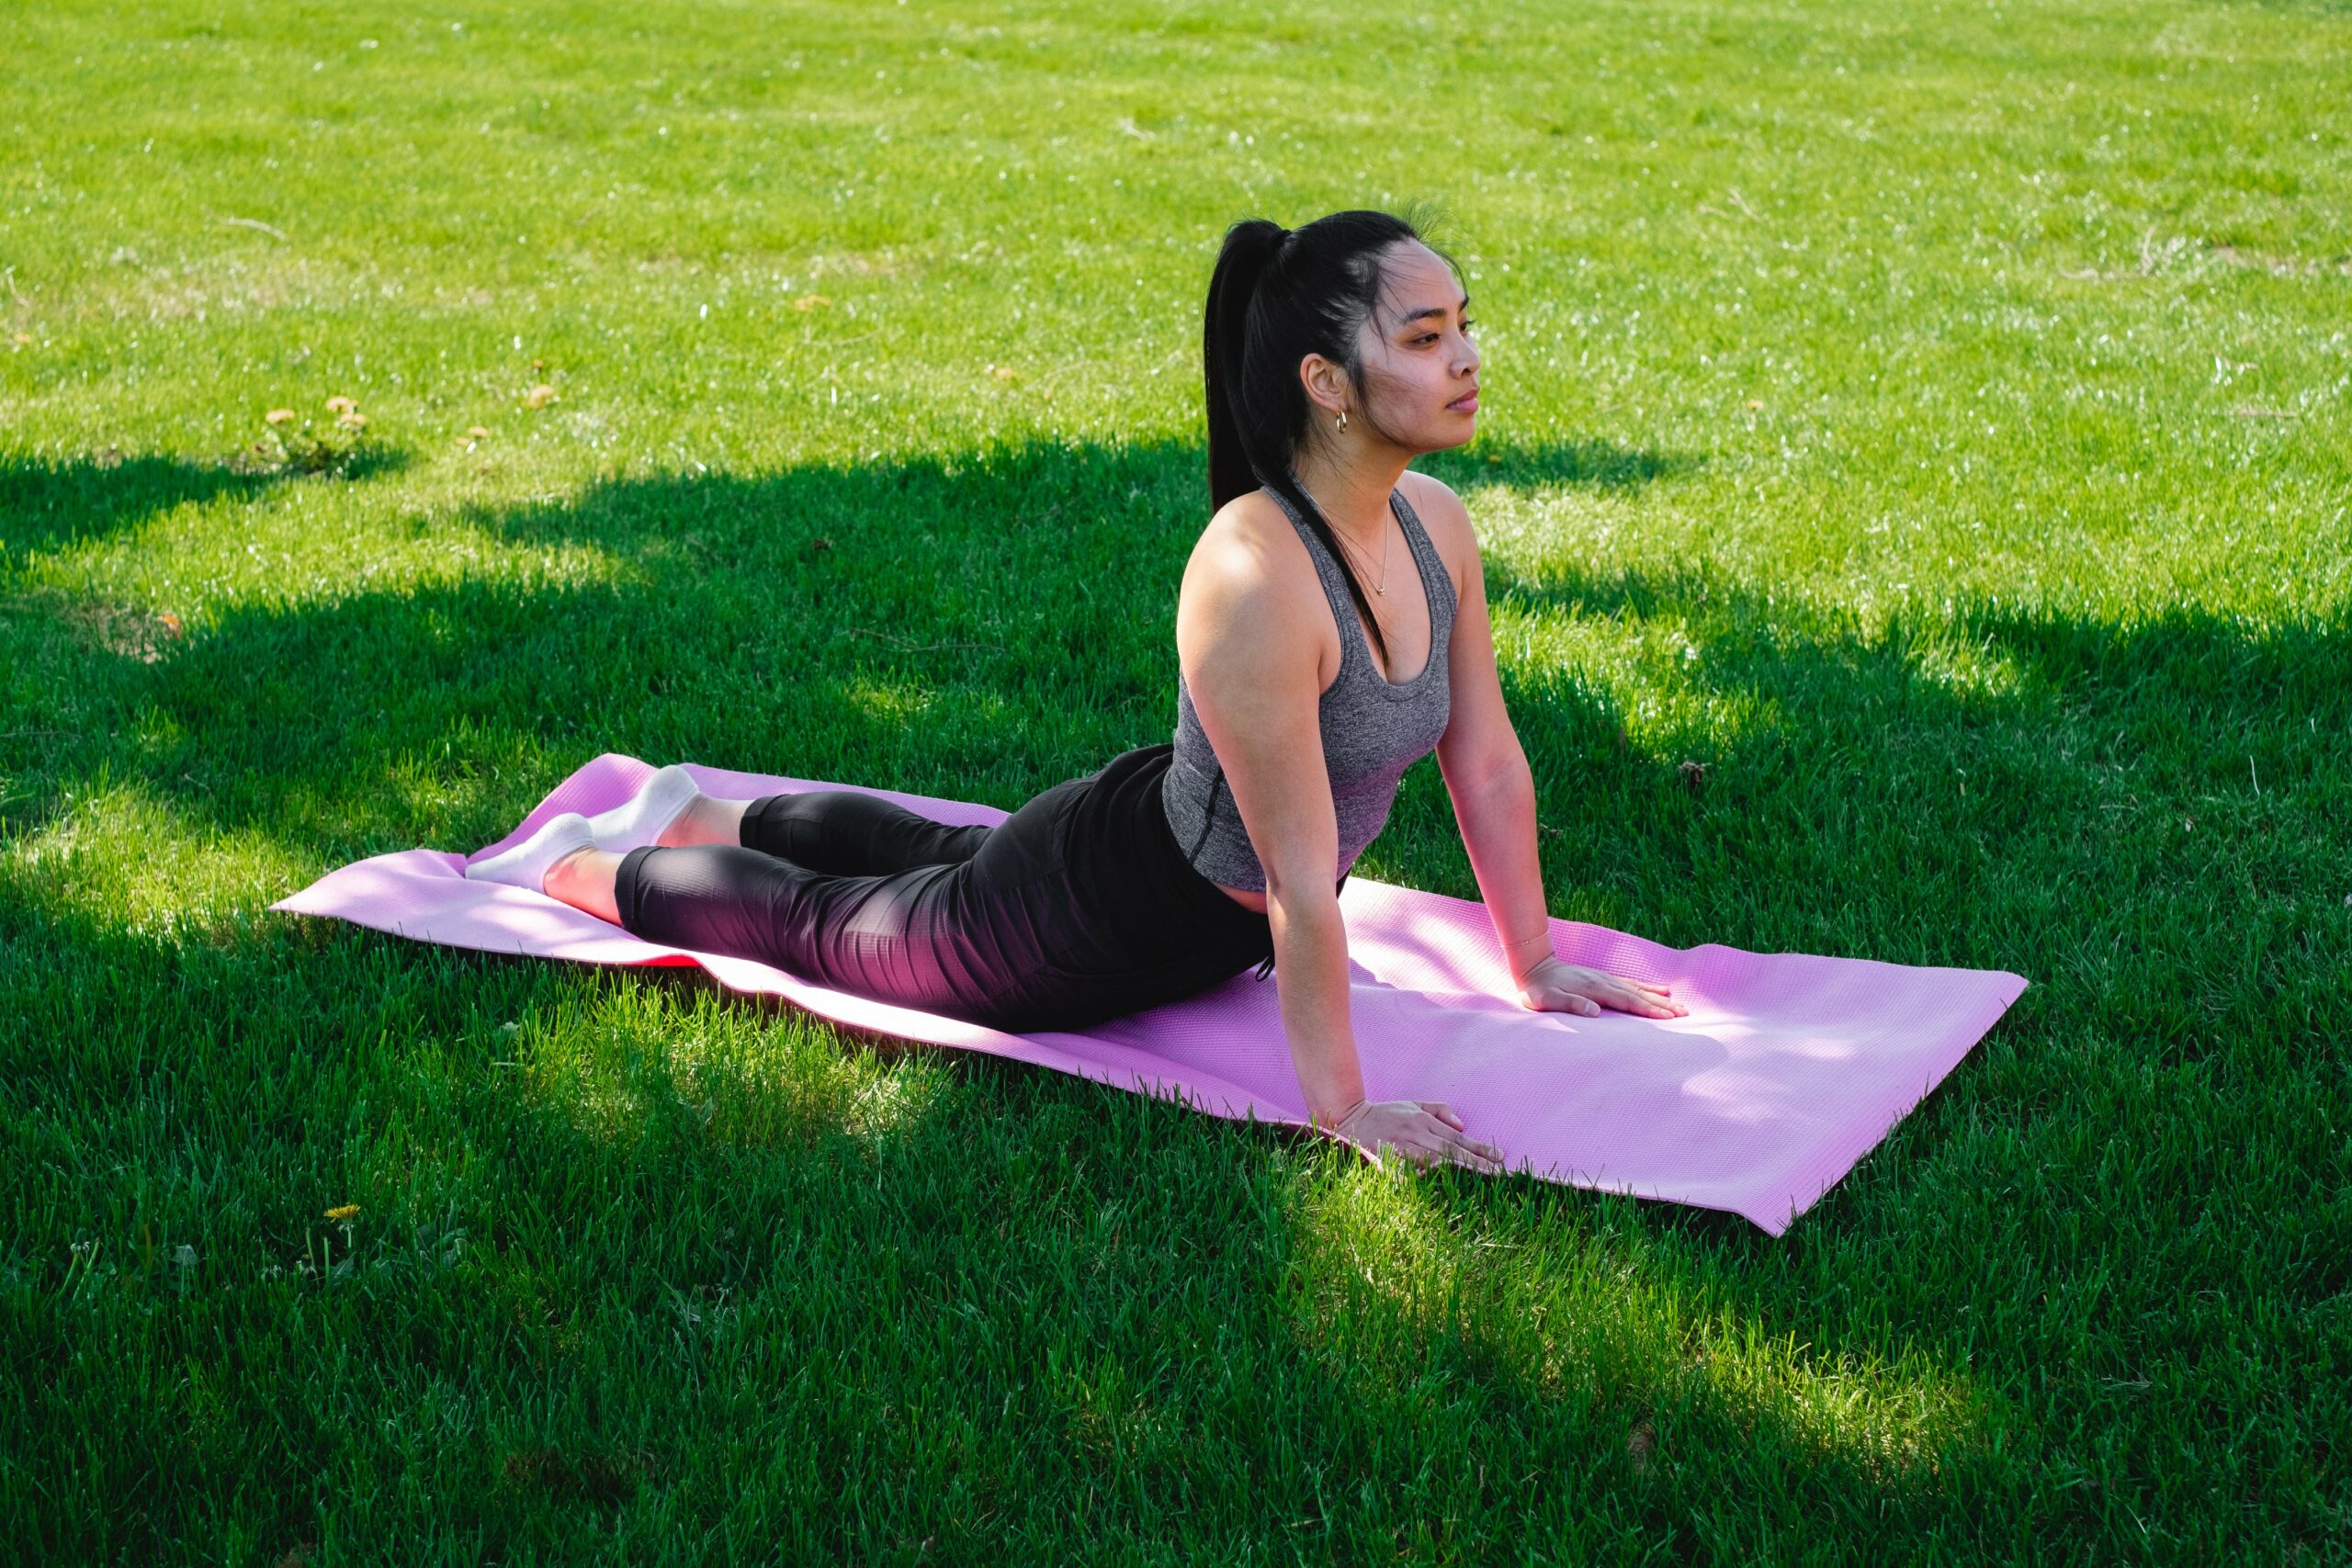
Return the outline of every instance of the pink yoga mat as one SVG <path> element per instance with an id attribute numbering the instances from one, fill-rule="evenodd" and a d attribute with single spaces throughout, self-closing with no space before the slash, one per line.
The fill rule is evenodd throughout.
<path id="1" fill-rule="evenodd" d="M 1731 1211 L 1777 1235 L 1834 1184 L 1959 1062 L 2025 987 L 2017 975 L 1800 954 L 1760 954 L 1711 944 L 1680 951 L 1581 922 L 1551 921 L 1555 949 L 1566 961 L 1671 985 L 1690 1015 L 1669 1021 L 1528 1012 L 1511 999 L 1498 945 L 1483 905 L 1351 876 L 1340 896 L 1351 956 L 1353 1022 L 1369 1095 L 1451 1101 L 1475 1134 L 1501 1146 L 1510 1168 L 1570 1185 Z M 276 906 L 447 946 L 614 964 L 695 964 L 738 991 L 775 995 L 853 1028 L 1021 1060 L 1136 1092 L 1177 1098 L 1209 1114 L 1301 1125 L 1307 1120 L 1277 1011 L 1277 982 L 1242 975 L 1203 995 L 1076 1032 L 1017 1035 L 821 987 L 760 963 L 654 945 L 539 894 L 465 880 L 458 854 L 416 849 L 349 864 Z M 599 812 L 632 796 L 652 766 L 609 753 L 578 770 L 484 855 L 515 841 L 560 811 Z M 706 792 L 730 798 L 854 786 L 691 767 Z M 988 806 L 868 789 L 944 823 L 997 822 L 1008 814 Z"/>

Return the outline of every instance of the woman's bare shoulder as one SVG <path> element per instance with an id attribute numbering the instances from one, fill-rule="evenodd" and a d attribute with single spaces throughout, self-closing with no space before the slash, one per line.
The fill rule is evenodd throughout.
<path id="1" fill-rule="evenodd" d="M 1313 563 L 1280 505 L 1261 490 L 1233 498 L 1216 512 L 1197 539 L 1184 575 L 1184 596 L 1205 595 L 1222 603 L 1269 608 L 1300 597 L 1301 586 L 1314 584 Z"/>
<path id="2" fill-rule="evenodd" d="M 1178 646 L 1188 671 L 1211 662 L 1250 679 L 1272 666 L 1292 666 L 1302 660 L 1320 677 L 1334 661 L 1338 646 L 1312 559 L 1280 505 L 1261 491 L 1252 491 L 1220 507 L 1194 545 L 1180 590 L 1177 620 Z"/>
<path id="3" fill-rule="evenodd" d="M 1399 479 L 1399 488 L 1447 566 L 1459 597 L 1464 579 L 1480 559 L 1478 544 L 1464 504 L 1453 490 L 1437 478 L 1408 469 Z"/>

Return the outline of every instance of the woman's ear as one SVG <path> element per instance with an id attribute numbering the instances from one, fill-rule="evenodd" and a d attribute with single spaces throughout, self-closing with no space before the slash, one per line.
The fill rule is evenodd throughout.
<path id="1" fill-rule="evenodd" d="M 1347 381 L 1344 368 L 1318 353 L 1310 353 L 1302 359 L 1299 372 L 1303 387 L 1310 402 L 1326 413 L 1336 413 L 1346 406 L 1345 391 Z"/>

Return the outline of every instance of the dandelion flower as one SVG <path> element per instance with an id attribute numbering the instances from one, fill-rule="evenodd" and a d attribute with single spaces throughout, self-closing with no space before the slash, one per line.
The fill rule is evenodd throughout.
<path id="1" fill-rule="evenodd" d="M 341 1222 L 347 1222 L 356 1218 L 361 1213 L 357 1204 L 343 1204 L 325 1210 L 325 1217 L 331 1220 Z"/>

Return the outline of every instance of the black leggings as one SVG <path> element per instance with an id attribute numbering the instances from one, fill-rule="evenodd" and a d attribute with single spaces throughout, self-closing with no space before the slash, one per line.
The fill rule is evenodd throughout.
<path id="1" fill-rule="evenodd" d="M 948 827 L 865 793 L 829 790 L 765 797 L 752 804 L 742 820 L 741 845 L 637 849 L 623 859 L 614 894 L 622 926 L 653 942 L 763 962 L 829 987 L 1014 1032 L 1075 1028 L 1194 994 L 1272 958 L 1268 918 L 1239 906 L 1186 863 L 1166 821 L 1159 791 L 1173 748 L 1165 743 L 1125 752 L 1096 773 L 1046 789 L 1000 824 Z"/>

